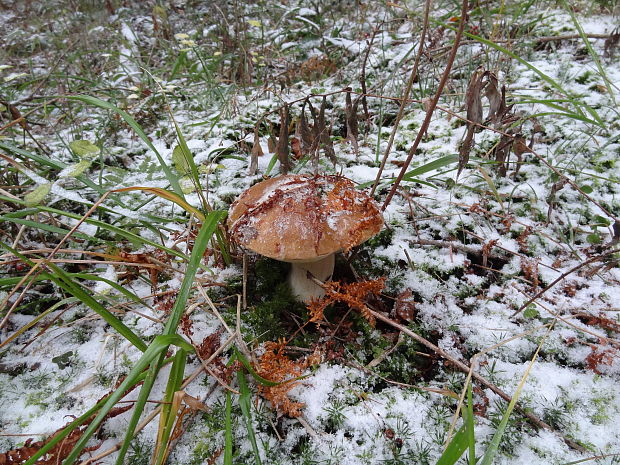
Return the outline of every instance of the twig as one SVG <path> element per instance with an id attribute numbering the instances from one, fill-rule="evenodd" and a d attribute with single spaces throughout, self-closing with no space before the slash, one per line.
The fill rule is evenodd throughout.
<path id="1" fill-rule="evenodd" d="M 430 124 L 431 119 L 440 97 L 447 82 L 450 72 L 455 60 L 466 21 L 468 9 L 468 0 L 463 0 L 461 12 L 461 20 L 455 37 L 453 46 L 436 93 L 427 110 L 425 119 L 410 150 L 402 168 L 397 178 L 387 196 L 381 208 L 383 212 L 388 207 L 414 156 L 420 143 Z"/>
<path id="2" fill-rule="evenodd" d="M 582 37 L 578 34 L 573 34 L 569 35 L 553 36 L 548 36 L 537 38 L 532 38 L 531 40 L 538 43 L 543 43 L 557 41 L 579 39 Z M 602 39 L 606 39 L 612 36 L 608 34 L 586 34 L 587 38 Z M 442 52 L 449 49 L 451 46 L 444 46 L 429 50 L 429 53 L 434 54 Z M 460 46 L 476 44 L 481 43 L 477 40 L 465 40 L 460 42 Z M 515 42 L 515 39 L 496 39 L 492 41 L 497 44 L 500 43 L 506 43 Z"/>
<path id="3" fill-rule="evenodd" d="M 620 252 L 620 249 L 614 249 L 601 255 L 596 256 L 586 260 L 567 271 L 563 273 L 546 287 L 540 291 L 530 299 L 526 302 L 517 310 L 511 315 L 511 319 L 521 312 L 541 296 L 554 286 L 561 281 L 567 276 L 573 273 L 583 267 L 591 263 L 598 261 L 616 253 Z"/>
<path id="4" fill-rule="evenodd" d="M 425 0 L 424 20 L 423 27 L 420 36 L 420 41 L 418 50 L 408 82 L 402 96 L 399 111 L 396 117 L 384 155 L 369 196 L 373 196 L 381 178 L 384 168 L 386 164 L 401 120 L 404 114 L 405 108 L 414 82 L 418 74 L 419 63 L 424 50 L 424 43 L 429 21 L 429 16 L 432 0 Z M 361 89 L 365 93 L 365 87 Z"/>
<path id="5" fill-rule="evenodd" d="M 370 313 L 377 319 L 384 322 L 406 334 L 447 360 L 454 366 L 464 373 L 470 373 L 470 367 L 466 364 L 456 359 L 440 348 L 411 330 L 378 312 L 369 308 Z M 565 443 L 570 447 L 581 452 L 586 452 L 585 448 L 576 442 L 565 436 L 543 421 L 531 412 L 518 405 L 514 408 L 527 418 L 531 423 L 537 427 L 551 431 L 561 436 Z M 512 398 L 477 372 L 472 372 L 472 376 L 479 382 L 509 403 Z"/>
<path id="6" fill-rule="evenodd" d="M 555 312 L 545 305 L 540 302 L 535 302 L 535 303 L 554 317 L 559 321 L 579 331 L 590 335 L 600 340 L 620 348 L 620 341 L 595 332 L 574 323 L 573 323 L 566 318 L 562 317 L 559 313 Z M 527 297 L 527 296 L 522 290 L 517 287 L 513 285 L 516 290 L 522 294 Z M 581 315 L 572 314 L 571 317 L 577 317 Z M 591 314 L 586 316 L 592 316 Z"/>
<path id="7" fill-rule="evenodd" d="M 372 46 L 377 33 L 379 30 L 377 26 L 373 31 L 370 39 L 368 42 L 367 48 L 363 59 L 361 71 L 360 76 L 360 82 L 362 94 L 358 97 L 361 98 L 364 113 L 364 117 L 366 121 L 370 121 L 370 116 L 367 103 L 366 94 L 367 90 L 366 83 L 366 67 L 370 52 L 372 50 Z"/>

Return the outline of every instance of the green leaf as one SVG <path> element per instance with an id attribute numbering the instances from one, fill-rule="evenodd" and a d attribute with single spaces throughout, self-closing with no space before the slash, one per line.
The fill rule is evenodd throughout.
<path id="1" fill-rule="evenodd" d="M 177 176 L 174 175 L 159 152 L 153 144 L 142 128 L 131 115 L 108 102 L 99 99 L 95 97 L 84 95 L 76 95 L 74 96 L 66 96 L 65 99 L 80 101 L 86 104 L 97 106 L 97 107 L 110 110 L 116 112 L 136 133 L 143 141 L 155 154 L 164 173 L 175 193 L 184 199 L 183 193 L 178 182 Z"/>
<path id="2" fill-rule="evenodd" d="M 265 172 L 265 176 L 269 176 L 275 165 L 277 161 L 277 154 L 274 154 L 270 160 L 268 164 L 267 168 Z"/>
<path id="3" fill-rule="evenodd" d="M 419 176 L 428 172 L 433 171 L 448 165 L 458 162 L 459 158 L 458 155 L 449 155 L 437 159 L 423 165 L 419 166 L 408 172 L 404 175 L 403 180 L 408 181 L 412 181 L 412 178 Z"/>
<path id="4" fill-rule="evenodd" d="M 280 383 L 271 381 L 264 378 L 259 375 L 254 369 L 250 363 L 244 355 L 235 348 L 234 356 L 241 362 L 251 375 L 256 381 L 263 385 L 271 387 L 279 385 Z"/>
<path id="5" fill-rule="evenodd" d="M 64 177 L 73 177 L 75 178 L 81 175 L 91 166 L 92 162 L 86 159 L 84 159 L 77 163 L 69 166 L 66 171 Z"/>
<path id="6" fill-rule="evenodd" d="M 237 373 L 237 377 L 240 391 L 239 404 L 246 423 L 246 427 L 248 432 L 248 436 L 255 456 L 256 465 L 262 465 L 252 422 L 251 409 L 251 393 L 244 373 L 240 369 Z"/>
<path id="7" fill-rule="evenodd" d="M 468 447 L 469 446 L 469 442 L 466 425 L 463 425 L 454 436 L 437 462 L 436 465 L 454 465 L 459 459 Z"/>
<path id="8" fill-rule="evenodd" d="M 540 315 L 538 311 L 534 305 L 529 305 L 523 312 L 523 314 L 524 318 L 529 319 L 537 318 Z"/>
<path id="9" fill-rule="evenodd" d="M 224 465 L 233 465 L 233 456 L 232 458 L 233 451 L 232 428 L 232 405 L 231 394 L 229 390 L 226 390 L 225 413 L 225 439 L 224 460 Z"/>
<path id="10" fill-rule="evenodd" d="M 600 236 L 597 232 L 595 232 L 588 235 L 587 234 L 586 240 L 588 243 L 594 245 L 603 243 L 602 242 L 602 240 Z"/>
<path id="11" fill-rule="evenodd" d="M 611 220 L 609 220 L 609 219 L 599 215 L 595 215 L 593 219 L 595 221 L 591 224 L 595 226 L 608 227 L 611 225 Z"/>
<path id="12" fill-rule="evenodd" d="M 584 186 L 580 186 L 580 188 L 583 192 L 587 194 L 591 194 L 593 192 L 593 188 L 589 185 L 582 185 Z"/>
<path id="13" fill-rule="evenodd" d="M 86 160 L 94 160 L 98 156 L 101 151 L 99 147 L 87 140 L 75 140 L 69 143 L 69 145 L 73 153 L 81 159 Z"/>
<path id="14" fill-rule="evenodd" d="M 52 187 L 52 183 L 42 184 L 38 185 L 35 189 L 24 196 L 24 200 L 27 206 L 31 207 L 39 205 L 49 193 Z"/>
<path id="15" fill-rule="evenodd" d="M 63 355 L 56 356 L 51 359 L 52 363 L 54 363 L 62 370 L 69 366 L 74 353 L 73 351 L 69 351 L 62 354 Z"/>
<path id="16" fill-rule="evenodd" d="M 476 463 L 475 446 L 475 440 L 473 404 L 473 394 L 471 380 L 467 387 L 467 405 L 462 414 L 465 424 L 469 448 L 469 464 L 473 465 Z"/>
<path id="17" fill-rule="evenodd" d="M 172 154 L 172 160 L 175 167 L 178 172 L 183 176 L 187 175 L 191 173 L 191 169 L 189 160 L 190 156 L 193 160 L 193 156 L 190 151 L 185 151 L 182 145 L 178 145 L 174 147 Z"/>

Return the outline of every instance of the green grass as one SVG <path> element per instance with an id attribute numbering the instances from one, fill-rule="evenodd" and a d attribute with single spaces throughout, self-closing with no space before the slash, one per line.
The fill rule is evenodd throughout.
<path id="1" fill-rule="evenodd" d="M 344 319 L 345 305 L 328 309 L 322 326 L 303 325 L 308 316 L 304 305 L 293 300 L 286 284 L 287 265 L 267 259 L 250 260 L 240 321 L 235 306 L 243 287 L 238 249 L 228 243 L 224 212 L 240 192 L 260 177 L 275 176 L 279 169 L 277 155 L 265 153 L 257 176 L 245 176 L 256 123 L 262 143 L 279 132 L 278 106 L 291 102 L 291 138 L 305 97 L 326 93 L 329 132 L 337 150 L 336 166 L 320 153 L 319 171 L 350 174 L 363 190 L 372 185 L 413 59 L 422 22 L 421 11 L 390 3 L 363 4 L 239 2 L 219 7 L 190 1 L 183 12 L 163 4 L 142 10 L 113 1 L 105 3 L 114 13 L 83 1 L 33 3 L 31 13 L 12 5 L 9 32 L 0 42 L 0 79 L 0 100 L 15 107 L 1 107 L 0 130 L 0 317 L 8 322 L 0 347 L 1 376 L 13 397 L 17 385 L 30 385 L 22 397 L 30 409 L 19 422 L 26 432 L 38 413 L 66 407 L 76 418 L 25 463 L 33 464 L 78 428 L 85 430 L 63 463 L 76 463 L 128 389 L 140 389 L 122 431 L 112 431 L 119 442 L 115 463 L 165 463 L 172 442 L 182 451 L 190 447 L 174 434 L 183 406 L 177 403 L 196 349 L 188 343 L 193 324 L 200 343 L 224 322 L 239 333 L 217 362 L 229 365 L 219 374 L 237 393 L 220 386 L 207 394 L 208 377 L 195 382 L 204 400 L 212 396 L 212 411 L 200 413 L 186 434 L 204 438 L 189 452 L 195 463 L 339 463 L 354 440 L 358 463 L 427 464 L 490 464 L 513 455 L 531 434 L 516 407 L 519 398 L 539 407 L 544 419 L 561 432 L 574 432 L 575 418 L 582 412 L 593 425 L 608 426 L 613 419 L 614 391 L 591 391 L 585 407 L 566 396 L 566 404 L 523 395 L 528 371 L 508 402 L 491 402 L 479 417 L 473 414 L 483 396 L 472 382 L 411 339 L 399 340 L 390 327 L 372 326 L 354 311 Z M 544 307 L 533 308 L 516 321 L 502 319 L 502 309 L 518 309 L 520 296 L 535 294 L 524 259 L 548 265 L 539 277 L 548 285 L 551 267 L 562 268 L 568 260 L 597 254 L 611 244 L 615 219 L 619 215 L 615 109 L 614 63 L 599 55 L 603 41 L 588 38 L 585 18 L 611 3 L 522 0 L 471 5 L 466 34 L 440 105 L 389 210 L 384 231 L 338 263 L 337 277 L 347 280 L 388 277 L 387 289 L 370 304 L 393 317 L 396 299 L 409 288 L 416 300 L 415 319 L 406 327 L 433 342 L 441 341 L 467 360 L 484 345 L 502 344 L 512 333 L 496 331 L 487 339 L 460 323 L 472 315 L 487 315 L 491 326 L 525 331 L 550 320 Z M 290 338 L 292 359 L 320 347 L 325 367 L 364 365 L 391 351 L 378 365 L 337 381 L 324 404 L 324 416 L 311 420 L 319 435 L 329 432 L 323 452 L 316 446 L 309 427 L 283 417 L 258 396 L 258 386 L 271 384 L 257 373 L 256 362 L 264 342 Z M 441 0 L 432 6 L 427 46 L 405 115 L 375 195 L 380 202 L 394 181 L 393 174 L 417 135 L 427 99 L 434 92 L 459 20 L 460 3 Z M 470 159 L 461 176 L 455 177 L 468 80 L 479 66 L 494 72 L 507 90 L 507 105 L 514 105 L 514 119 L 478 128 Z M 358 107 L 360 155 L 353 154 L 347 143 L 343 88 L 359 91 L 365 48 L 378 29 L 365 67 L 369 121 Z M 78 394 L 55 394 L 74 384 L 88 364 L 80 349 L 109 336 L 115 348 L 101 351 L 93 382 L 103 399 L 83 404 Z M 525 153 L 517 176 L 514 152 L 505 176 L 498 176 L 492 150 L 501 138 L 497 132 L 523 133 L 541 159 Z M 480 372 L 504 390 L 513 385 L 501 364 L 526 364 L 537 351 L 519 352 L 507 346 L 497 350 Z M 549 335 L 547 360 L 572 360 L 571 371 L 592 372 L 554 328 Z M 79 251 L 153 261 L 160 269 L 96 262 Z M 157 437 L 146 437 L 138 427 L 153 403 L 161 407 Z M 415 396 L 428 417 L 404 417 L 394 392 L 408 402 Z M 575 33 L 580 39 L 553 44 L 544 53 L 534 49 L 539 37 Z M 336 64 L 335 71 L 311 70 L 299 75 L 315 52 Z M 18 362 L 24 353 L 34 357 L 40 340 L 48 348 L 42 369 Z M 555 61 L 556 46 L 573 59 L 551 71 L 537 65 L 543 56 Z M 392 383 L 463 390 L 459 400 Z M 366 411 L 377 430 L 360 433 L 347 419 Z M 548 188 L 563 175 L 588 195 L 576 196 L 569 184 L 550 197 Z M 618 266 L 612 256 L 601 269 L 583 270 L 615 289 L 605 270 Z M 552 291 L 548 302 L 564 302 L 572 284 L 569 280 Z M 614 297 L 591 294 L 593 308 L 613 320 L 601 303 Z M 294 172 L 312 172 L 313 161 L 306 155 L 295 162 Z M 28 116 L 28 129 L 12 123 L 13 111 Z M 453 244 L 445 247 L 414 246 L 419 239 Z M 289 434 L 300 436 L 290 450 L 282 450 Z M 614 331 L 591 324 L 588 328 L 614 338 Z M 575 344 L 599 344 L 578 332 Z M 299 392 L 308 392 L 312 382 L 300 378 Z M 203 289 L 214 302 L 213 308 L 203 305 Z M 186 458 L 172 449 L 169 463 Z M 104 295 L 94 292 L 102 284 L 110 288 Z M 536 338 L 523 336 L 523 343 L 538 344 Z M 402 444 L 385 435 L 390 428 Z M 373 414 L 380 404 L 386 418 Z M 173 35 L 187 33 L 189 43 Z M 359 50 L 345 44 L 358 40 Z M 25 73 L 10 81 L 9 73 Z M 503 243 L 515 251 L 498 250 Z"/>

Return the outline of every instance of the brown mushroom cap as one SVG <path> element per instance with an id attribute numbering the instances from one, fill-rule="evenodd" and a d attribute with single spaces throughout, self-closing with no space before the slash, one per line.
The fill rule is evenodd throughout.
<path id="1" fill-rule="evenodd" d="M 233 240 L 239 244 L 262 255 L 284 261 L 308 261 L 317 260 L 340 250 L 346 250 L 365 241 L 379 232 L 383 224 L 382 216 L 375 202 L 366 194 L 356 190 L 352 182 L 345 177 L 333 175 L 285 175 L 263 181 L 251 187 L 232 204 L 227 222 Z"/>

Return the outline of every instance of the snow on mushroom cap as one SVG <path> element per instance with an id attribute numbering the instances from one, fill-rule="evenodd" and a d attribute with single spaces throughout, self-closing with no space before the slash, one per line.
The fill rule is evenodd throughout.
<path id="1" fill-rule="evenodd" d="M 243 193 L 231 206 L 228 219 L 228 227 L 234 241 L 247 248 L 265 256 L 285 261 L 312 261 L 341 250 L 346 250 L 365 241 L 379 232 L 383 224 L 381 213 L 374 201 L 366 194 L 356 190 L 352 182 L 345 177 L 333 175 L 285 175 L 260 182 Z"/>

